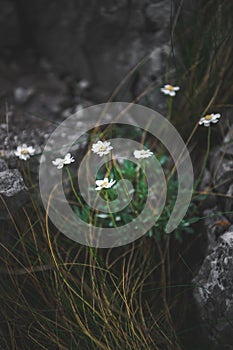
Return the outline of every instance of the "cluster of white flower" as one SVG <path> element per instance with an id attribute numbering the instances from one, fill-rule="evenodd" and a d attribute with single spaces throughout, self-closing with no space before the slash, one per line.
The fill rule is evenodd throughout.
<path id="1" fill-rule="evenodd" d="M 99 140 L 98 142 L 92 145 L 92 151 L 101 157 L 110 153 L 110 152 L 113 148 L 108 140 L 103 142 Z M 110 188 L 114 185 L 116 181 L 112 179 L 111 178 L 110 182 L 108 178 L 104 178 L 103 180 L 96 180 L 96 186 L 97 184 L 96 190 L 98 191 L 104 188 Z M 133 154 L 136 159 L 145 158 L 147 158 L 153 155 L 153 154 L 154 153 L 149 150 L 135 150 Z"/>
<path id="2" fill-rule="evenodd" d="M 100 140 L 92 145 L 91 151 L 101 157 L 110 153 L 113 148 L 109 141 L 100 141 Z M 22 160 L 27 160 L 35 154 L 35 150 L 32 146 L 28 146 L 25 144 L 21 144 L 23 145 L 18 146 L 15 152 L 14 152 L 17 157 Z M 64 158 L 57 158 L 51 163 L 59 169 L 61 169 L 66 165 L 73 163 L 75 160 L 70 153 L 67 153 Z M 204 125 L 205 127 L 209 127 L 211 123 L 217 123 L 221 116 L 218 112 L 217 114 L 212 113 L 207 115 L 203 117 L 199 120 L 199 125 Z M 112 179 L 110 181 L 107 177 L 102 180 L 96 180 L 96 190 L 98 191 L 104 188 L 110 188 L 114 185 L 116 181 Z M 145 150 L 143 149 L 141 150 L 136 150 L 132 153 L 136 159 L 150 158 L 154 154 L 149 149 Z M 165 95 L 174 96 L 176 95 L 176 92 L 180 90 L 180 86 L 165 85 L 161 90 Z"/>
<path id="3" fill-rule="evenodd" d="M 103 141 L 105 142 L 99 140 L 98 142 L 92 145 L 92 152 L 93 152 L 101 157 L 108 154 L 113 148 L 110 143 L 109 141 Z M 64 158 L 57 158 L 51 163 L 59 169 L 61 169 L 66 165 L 73 163 L 75 160 L 71 155 L 69 152 Z M 102 180 L 96 180 L 96 190 L 98 191 L 104 188 L 106 189 L 110 188 L 114 185 L 116 181 L 112 179 L 109 180 L 107 177 Z M 147 158 L 153 155 L 153 151 L 152 153 L 149 149 L 145 150 L 135 150 L 134 153 L 134 157 L 137 159 L 143 158 Z"/>

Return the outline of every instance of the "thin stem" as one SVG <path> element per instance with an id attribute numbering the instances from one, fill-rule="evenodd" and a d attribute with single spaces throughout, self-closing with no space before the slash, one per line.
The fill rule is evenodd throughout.
<path id="1" fill-rule="evenodd" d="M 207 144 L 207 149 L 205 157 L 203 162 L 201 171 L 199 176 L 194 185 L 194 190 L 196 190 L 199 184 L 202 179 L 203 174 L 205 170 L 207 162 L 209 156 L 210 148 L 210 140 L 211 132 L 211 128 L 209 125 L 208 129 Z"/>
<path id="2" fill-rule="evenodd" d="M 108 209 L 110 217 L 113 223 L 113 225 L 116 229 L 117 227 L 117 226 L 113 215 L 110 208 L 109 203 L 109 198 L 107 190 L 105 194 L 105 195 Z"/>
<path id="3" fill-rule="evenodd" d="M 74 187 L 74 185 L 73 181 L 72 176 L 68 167 L 66 166 L 65 166 L 70 182 L 73 194 L 75 195 L 75 197 L 80 205 L 81 205 L 82 208 L 84 208 L 84 207 L 81 201 L 79 196 L 76 191 Z"/>
<path id="4" fill-rule="evenodd" d="M 168 99 L 168 111 L 167 120 L 170 121 L 171 119 L 172 113 L 172 109 L 173 97 L 170 96 Z"/>
<path id="5" fill-rule="evenodd" d="M 26 160 L 27 171 L 28 179 L 31 187 L 32 185 L 33 187 L 33 183 L 31 178 L 31 174 L 29 160 Z"/>

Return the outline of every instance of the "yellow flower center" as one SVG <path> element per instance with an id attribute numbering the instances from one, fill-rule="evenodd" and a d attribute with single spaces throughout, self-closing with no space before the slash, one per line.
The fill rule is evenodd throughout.
<path id="1" fill-rule="evenodd" d="M 167 88 L 169 91 L 173 91 L 173 86 L 169 85 L 168 84 Z"/>
<path id="2" fill-rule="evenodd" d="M 26 149 L 22 149 L 21 152 L 22 155 L 24 155 L 28 154 L 28 151 Z"/>
<path id="3" fill-rule="evenodd" d="M 108 185 L 108 181 L 104 181 L 102 185 L 103 186 L 107 186 Z"/>
<path id="4" fill-rule="evenodd" d="M 103 145 L 99 148 L 99 151 L 102 151 L 100 152 L 105 151 L 105 146 Z"/>
<path id="5" fill-rule="evenodd" d="M 206 115 L 205 117 L 205 121 L 206 119 L 207 121 L 212 119 L 212 116 L 210 115 Z"/>

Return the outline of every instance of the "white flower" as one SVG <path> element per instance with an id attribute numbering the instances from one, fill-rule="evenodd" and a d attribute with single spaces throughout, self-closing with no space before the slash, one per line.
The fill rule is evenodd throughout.
<path id="1" fill-rule="evenodd" d="M 112 179 L 111 178 L 110 183 L 108 178 L 104 178 L 104 180 L 96 180 L 96 186 L 97 184 L 96 190 L 98 191 L 104 188 L 110 188 L 114 185 L 116 181 Z"/>
<path id="2" fill-rule="evenodd" d="M 213 114 L 207 115 L 206 116 L 201 118 L 199 122 L 199 125 L 205 124 L 203 125 L 207 127 L 212 123 L 217 123 L 219 118 L 222 116 L 218 113 L 219 114 L 215 114 L 211 113 Z"/>
<path id="3" fill-rule="evenodd" d="M 176 91 L 179 91 L 180 89 L 180 87 L 176 86 L 169 85 L 165 85 L 164 87 L 160 89 L 161 91 L 162 92 L 167 95 L 174 96 L 176 95 Z"/>
<path id="4" fill-rule="evenodd" d="M 136 159 L 145 158 L 151 157 L 153 155 L 153 151 L 152 153 L 149 149 L 147 150 L 135 150 L 134 152 L 134 156 Z"/>
<path id="5" fill-rule="evenodd" d="M 35 150 L 32 146 L 28 146 L 25 144 L 22 145 L 17 147 L 17 150 L 13 153 L 22 160 L 26 160 L 30 158 L 30 156 L 34 155 L 35 151 Z"/>
<path id="6" fill-rule="evenodd" d="M 98 141 L 98 142 L 92 145 L 92 149 L 91 150 L 95 153 L 102 157 L 104 155 L 105 155 L 109 154 L 110 150 L 114 149 L 113 148 L 110 144 L 111 143 L 107 141 L 101 142 L 103 141 Z"/>
<path id="7" fill-rule="evenodd" d="M 71 163 L 75 161 L 75 160 L 71 155 L 69 152 L 64 158 L 57 158 L 53 161 L 52 162 L 53 165 L 57 167 L 57 169 L 62 169 L 64 165 L 70 164 Z"/>

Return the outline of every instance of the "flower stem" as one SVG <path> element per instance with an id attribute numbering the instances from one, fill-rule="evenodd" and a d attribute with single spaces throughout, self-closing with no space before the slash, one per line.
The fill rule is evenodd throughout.
<path id="1" fill-rule="evenodd" d="M 196 190 L 199 184 L 202 179 L 203 174 L 205 170 L 207 162 L 209 156 L 210 148 L 210 143 L 211 129 L 212 128 L 208 127 L 207 145 L 207 147 L 206 153 L 202 166 L 200 174 L 194 185 L 194 190 Z"/>
<path id="2" fill-rule="evenodd" d="M 168 111 L 167 120 L 169 120 L 170 122 L 172 114 L 172 109 L 173 97 L 170 96 L 168 100 Z"/>
<path id="3" fill-rule="evenodd" d="M 83 205 L 78 194 L 77 193 L 74 187 L 73 179 L 72 178 L 69 168 L 66 166 L 65 166 L 70 182 L 72 190 L 73 193 L 78 202 L 81 206 L 82 208 L 83 206 Z"/>
<path id="4" fill-rule="evenodd" d="M 27 171 L 28 179 L 31 187 L 32 185 L 33 187 L 33 183 L 31 178 L 31 174 L 29 160 L 26 160 Z"/>
<path id="5" fill-rule="evenodd" d="M 117 226 L 113 215 L 110 209 L 109 202 L 109 198 L 107 190 L 105 194 L 105 195 L 108 209 L 110 217 L 112 221 L 114 227 L 117 228 Z"/>

